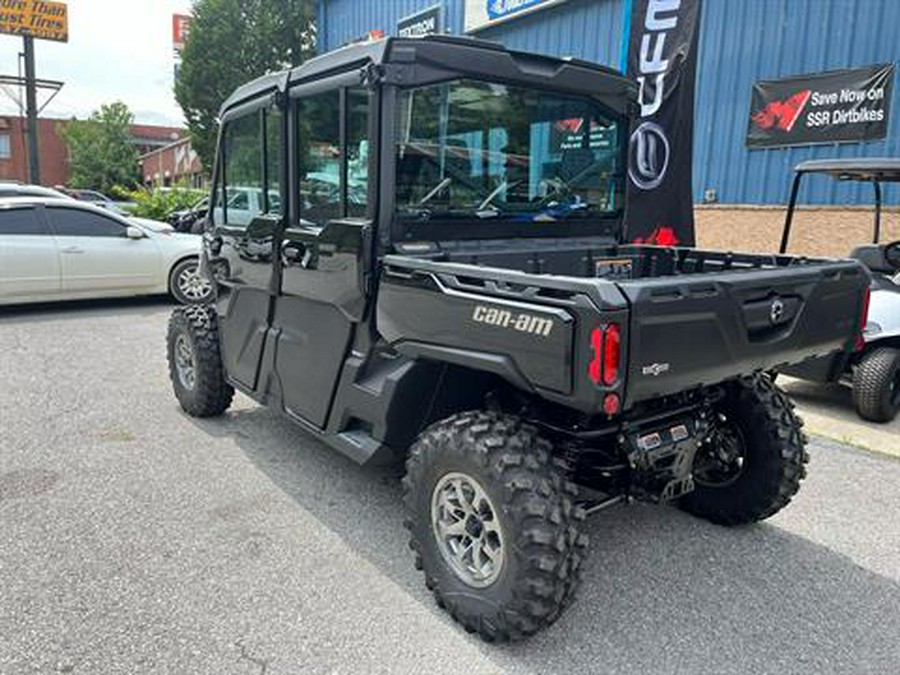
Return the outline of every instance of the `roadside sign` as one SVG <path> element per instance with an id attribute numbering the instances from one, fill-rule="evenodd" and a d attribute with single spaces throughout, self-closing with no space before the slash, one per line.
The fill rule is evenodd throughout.
<path id="1" fill-rule="evenodd" d="M 442 29 L 441 22 L 441 5 L 436 5 L 401 19 L 397 25 L 397 33 L 399 37 L 418 37 L 440 33 Z"/>
<path id="2" fill-rule="evenodd" d="M 0 33 L 64 42 L 68 42 L 68 26 L 67 5 L 63 2 L 48 2 L 41 0 L 0 0 Z"/>

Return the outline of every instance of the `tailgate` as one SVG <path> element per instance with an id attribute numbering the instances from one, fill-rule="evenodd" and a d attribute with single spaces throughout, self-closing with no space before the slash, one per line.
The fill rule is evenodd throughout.
<path id="1" fill-rule="evenodd" d="M 630 302 L 630 354 L 626 394 L 627 404 L 703 385 L 715 384 L 735 376 L 803 361 L 851 347 L 860 327 L 864 292 L 870 281 L 862 266 L 853 261 L 831 261 L 778 269 L 760 269 L 620 282 L 619 286 Z"/>

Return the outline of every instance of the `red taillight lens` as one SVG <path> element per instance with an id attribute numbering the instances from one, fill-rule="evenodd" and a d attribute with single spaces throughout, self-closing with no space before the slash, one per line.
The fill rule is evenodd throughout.
<path id="1" fill-rule="evenodd" d="M 591 381 L 595 384 L 600 384 L 601 378 L 603 331 L 601 328 L 595 328 L 591 333 L 590 337 L 591 347 L 593 351 L 593 356 L 588 369 L 588 374 Z"/>
<path id="2" fill-rule="evenodd" d="M 592 331 L 590 337 L 591 348 L 593 352 L 593 356 L 589 364 L 588 373 L 590 380 L 595 384 L 602 383 L 607 386 L 614 384 L 619 378 L 619 367 L 621 352 L 621 330 L 618 324 L 613 323 L 601 328 L 597 328 Z"/>
<path id="3" fill-rule="evenodd" d="M 859 331 L 856 338 L 855 347 L 855 351 L 862 351 L 865 346 L 865 342 L 863 334 L 867 324 L 867 319 L 869 310 L 871 291 L 869 286 L 864 289 L 862 301 L 862 313 L 860 319 Z"/>
<path id="4" fill-rule="evenodd" d="M 620 348 L 621 339 L 619 325 L 614 323 L 608 325 L 605 331 L 603 350 L 603 383 L 608 386 L 616 382 L 619 374 Z"/>

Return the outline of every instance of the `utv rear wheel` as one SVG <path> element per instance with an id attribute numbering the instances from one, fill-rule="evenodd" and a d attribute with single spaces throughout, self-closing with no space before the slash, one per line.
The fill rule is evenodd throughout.
<path id="1" fill-rule="evenodd" d="M 793 405 L 784 393 L 766 375 L 750 378 L 744 378 L 729 385 L 727 396 L 717 409 L 709 439 L 696 453 L 693 470 L 696 489 L 679 500 L 679 506 L 686 511 L 719 524 L 736 525 L 762 520 L 773 515 L 790 502 L 805 475 L 805 464 L 808 460 L 805 435 L 802 431 L 802 420 L 794 413 Z"/>
<path id="2" fill-rule="evenodd" d="M 222 414 L 229 407 L 235 391 L 225 380 L 219 349 L 216 315 L 214 307 L 206 305 L 193 305 L 176 308 L 170 318 L 167 339 L 167 350 L 170 376 L 176 397 L 187 414 L 197 417 L 208 417 Z"/>
<path id="3" fill-rule="evenodd" d="M 578 531 L 585 512 L 574 504 L 576 489 L 552 460 L 550 443 L 538 435 L 537 430 L 512 416 L 467 411 L 434 424 L 420 435 L 410 452 L 403 481 L 406 518 L 417 568 L 422 569 L 439 605 L 469 632 L 477 632 L 484 640 L 519 640 L 553 623 L 572 598 L 579 583 L 587 538 Z"/>
<path id="4" fill-rule="evenodd" d="M 852 389 L 854 405 L 859 416 L 867 420 L 880 423 L 889 422 L 895 418 L 900 410 L 900 350 L 888 348 L 876 348 L 864 356 L 854 372 Z"/>

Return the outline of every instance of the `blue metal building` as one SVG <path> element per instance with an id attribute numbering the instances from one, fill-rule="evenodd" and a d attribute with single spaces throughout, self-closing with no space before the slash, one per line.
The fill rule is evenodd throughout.
<path id="1" fill-rule="evenodd" d="M 703 0 L 695 109 L 694 198 L 699 203 L 710 188 L 722 204 L 775 204 L 787 201 L 790 170 L 797 163 L 806 159 L 838 157 L 900 156 L 900 88 L 894 83 L 887 139 L 879 141 L 757 150 L 747 150 L 745 143 L 752 85 L 759 80 L 900 61 L 900 0 Z M 575 56 L 618 68 L 622 62 L 622 46 L 629 0 L 522 0 L 518 5 L 534 5 L 535 10 L 468 34 L 479 38 L 499 41 L 511 48 L 562 56 Z M 399 19 L 440 4 L 444 32 L 466 35 L 466 5 L 478 5 L 480 0 L 318 0 L 319 51 L 332 50 L 377 30 L 395 36 Z M 868 203 L 871 199 L 871 189 L 863 185 L 840 184 L 821 178 L 808 181 L 800 200 L 812 203 Z M 887 187 L 886 202 L 900 205 L 900 186 Z"/>

